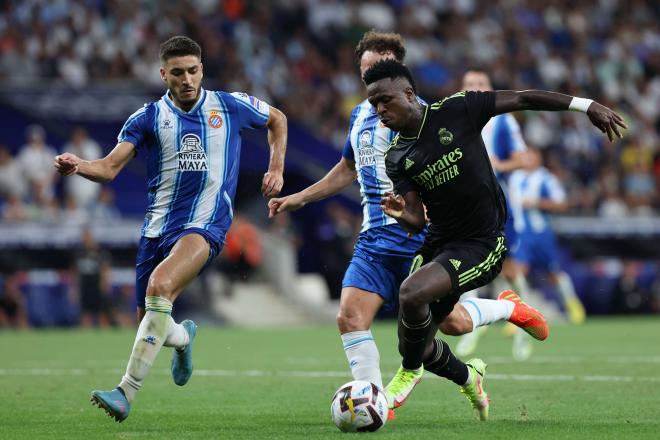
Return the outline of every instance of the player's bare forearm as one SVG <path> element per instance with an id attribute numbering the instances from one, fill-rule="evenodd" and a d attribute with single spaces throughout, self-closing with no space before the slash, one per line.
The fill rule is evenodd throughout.
<path id="1" fill-rule="evenodd" d="M 270 146 L 270 157 L 268 171 L 282 173 L 284 168 L 284 162 L 288 135 L 287 118 L 281 111 L 271 106 L 269 119 L 267 124 L 268 132 L 268 142 Z"/>
<path id="2" fill-rule="evenodd" d="M 353 183 L 357 177 L 355 167 L 355 163 L 344 158 L 342 158 L 322 179 L 302 191 L 303 201 L 307 203 L 318 201 L 339 193 Z"/>
<path id="3" fill-rule="evenodd" d="M 120 142 L 105 158 L 90 161 L 84 160 L 73 154 L 69 153 L 64 153 L 55 157 L 54 162 L 54 166 L 58 173 L 64 176 L 68 176 L 73 174 L 77 174 L 92 181 L 102 183 L 111 181 L 134 155 L 135 150 L 133 144 L 126 142 Z"/>
<path id="4" fill-rule="evenodd" d="M 558 202 L 551 200 L 545 199 L 541 199 L 537 204 L 537 208 L 546 211 L 556 213 L 560 213 L 566 211 L 568 208 L 568 204 L 565 202 Z"/>
<path id="5" fill-rule="evenodd" d="M 514 91 L 508 90 L 497 90 L 495 94 L 495 114 L 499 114 L 524 110 L 547 111 L 557 111 L 574 110 L 586 113 L 593 125 L 608 136 L 611 142 L 615 136 L 622 138 L 621 128 L 628 128 L 622 117 L 607 107 L 594 101 L 554 92 L 539 90 Z"/>
<path id="6" fill-rule="evenodd" d="M 547 111 L 557 111 L 568 110 L 572 96 L 554 92 L 539 90 L 526 90 L 522 91 L 504 90 L 497 90 L 495 93 L 495 113 L 498 114 L 524 110 Z"/>

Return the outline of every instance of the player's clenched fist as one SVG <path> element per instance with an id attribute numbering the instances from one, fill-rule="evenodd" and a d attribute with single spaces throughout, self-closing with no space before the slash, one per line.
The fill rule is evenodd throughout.
<path id="1" fill-rule="evenodd" d="M 295 211 L 303 207 L 305 204 L 300 193 L 296 193 L 285 197 L 277 198 L 270 199 L 268 204 L 269 212 L 269 218 L 273 218 L 274 216 L 282 212 Z"/>
<path id="2" fill-rule="evenodd" d="M 62 175 L 67 176 L 77 173 L 78 171 L 79 164 L 81 160 L 78 156 L 70 153 L 63 153 L 63 154 L 56 156 L 54 160 L 54 166 L 57 171 Z"/>
<path id="3" fill-rule="evenodd" d="M 381 208 L 386 214 L 394 218 L 398 218 L 402 216 L 406 204 L 404 199 L 401 195 L 395 194 L 391 192 L 385 192 L 380 202 Z"/>

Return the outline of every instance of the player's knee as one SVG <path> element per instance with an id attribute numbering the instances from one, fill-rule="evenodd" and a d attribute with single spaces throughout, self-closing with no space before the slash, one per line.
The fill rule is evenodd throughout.
<path id="1" fill-rule="evenodd" d="M 466 323 L 449 315 L 440 325 L 439 328 L 442 333 L 446 335 L 455 336 L 459 336 L 469 332 L 467 329 Z"/>
<path id="2" fill-rule="evenodd" d="M 405 280 L 401 286 L 399 292 L 399 302 L 402 309 L 415 309 L 420 307 L 424 305 L 422 294 L 422 290 L 418 283 Z"/>
<path id="3" fill-rule="evenodd" d="M 340 309 L 337 315 L 336 320 L 339 329 L 342 334 L 345 333 L 356 331 L 366 330 L 367 328 L 363 321 L 362 315 L 359 313 L 351 313 Z"/>
<path id="4" fill-rule="evenodd" d="M 162 276 L 154 277 L 152 277 L 149 281 L 146 294 L 148 296 L 156 296 L 165 298 L 170 299 L 173 292 L 173 282 L 171 278 L 166 276 Z"/>

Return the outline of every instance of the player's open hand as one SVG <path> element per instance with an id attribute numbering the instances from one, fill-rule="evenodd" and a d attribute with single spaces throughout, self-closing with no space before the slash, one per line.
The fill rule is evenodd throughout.
<path id="1" fill-rule="evenodd" d="M 277 196 L 280 192 L 283 186 L 283 176 L 281 172 L 268 171 L 264 175 L 262 182 L 261 190 L 264 197 L 269 198 Z"/>
<path id="2" fill-rule="evenodd" d="M 388 216 L 395 218 L 400 218 L 403 214 L 404 209 L 406 204 L 404 199 L 401 195 L 395 194 L 391 192 L 385 192 L 380 202 L 381 208 Z"/>
<path id="3" fill-rule="evenodd" d="M 595 126 L 604 133 L 606 133 L 610 141 L 614 140 L 615 135 L 619 138 L 623 138 L 621 128 L 627 129 L 628 127 L 621 116 L 620 116 L 612 110 L 594 101 L 592 102 L 587 111 L 587 115 L 594 126 Z"/>
<path id="4" fill-rule="evenodd" d="M 278 198 L 274 198 L 270 199 L 268 203 L 269 213 L 269 218 L 272 218 L 276 215 L 283 212 L 291 211 L 295 211 L 303 207 L 306 203 L 304 202 L 300 193 L 296 193 L 285 197 Z"/>
<path id="5" fill-rule="evenodd" d="M 64 176 L 68 176 L 74 174 L 78 172 L 79 164 L 81 160 L 78 156 L 70 153 L 63 153 L 63 154 L 56 156 L 54 160 L 54 166 L 58 173 Z"/>

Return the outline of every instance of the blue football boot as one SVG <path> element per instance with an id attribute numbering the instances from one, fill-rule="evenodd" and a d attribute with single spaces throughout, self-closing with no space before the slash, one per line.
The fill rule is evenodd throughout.
<path id="1" fill-rule="evenodd" d="M 185 320 L 181 322 L 181 324 L 189 334 L 189 342 L 183 350 L 174 350 L 174 351 L 171 363 L 171 370 L 174 383 L 180 386 L 185 385 L 191 377 L 193 370 L 192 354 L 193 344 L 197 329 L 197 325 L 191 320 Z"/>
<path id="2" fill-rule="evenodd" d="M 120 388 L 116 388 L 110 391 L 100 391 L 96 390 L 92 392 L 91 399 L 92 404 L 94 404 L 105 411 L 109 416 L 114 418 L 117 422 L 121 422 L 128 417 L 131 407 L 123 392 Z"/>

